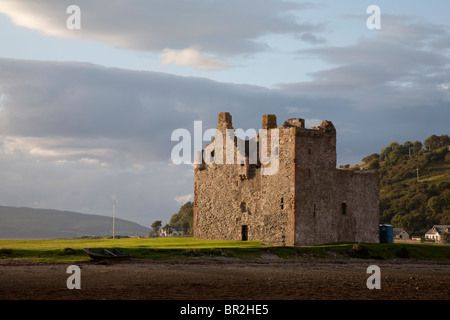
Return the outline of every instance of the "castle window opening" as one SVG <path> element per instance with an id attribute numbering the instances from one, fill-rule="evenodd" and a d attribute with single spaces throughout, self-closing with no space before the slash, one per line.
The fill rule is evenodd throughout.
<path id="1" fill-rule="evenodd" d="M 284 208 L 284 199 L 282 196 L 281 201 L 280 207 L 282 211 Z"/>
<path id="2" fill-rule="evenodd" d="M 246 225 L 242 225 L 241 232 L 241 237 L 242 241 L 247 241 L 248 239 L 248 226 Z"/>

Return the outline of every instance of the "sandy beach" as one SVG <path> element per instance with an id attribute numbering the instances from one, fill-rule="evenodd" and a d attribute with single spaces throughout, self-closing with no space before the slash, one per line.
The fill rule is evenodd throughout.
<path id="1" fill-rule="evenodd" d="M 66 283 L 70 274 L 66 273 L 69 264 L 39 264 L 32 261 L 20 261 L 6 260 L 0 261 L 0 300 L 197 300 L 365 300 L 448 300 L 450 296 L 450 262 L 398 260 L 321 260 L 287 261 L 279 259 L 262 259 L 258 261 L 247 261 L 228 259 L 193 259 L 181 261 L 158 261 L 140 260 L 115 263 L 80 263 L 81 277 L 81 289 L 68 289 Z M 370 275 L 366 271 L 369 265 L 379 265 L 381 273 L 381 289 L 367 289 L 366 282 Z"/>

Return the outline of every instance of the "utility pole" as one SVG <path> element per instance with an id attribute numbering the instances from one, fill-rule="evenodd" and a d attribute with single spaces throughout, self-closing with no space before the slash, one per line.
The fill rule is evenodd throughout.
<path id="1" fill-rule="evenodd" d="M 115 239 L 115 215 L 116 205 L 114 202 L 113 207 L 113 239 Z"/>

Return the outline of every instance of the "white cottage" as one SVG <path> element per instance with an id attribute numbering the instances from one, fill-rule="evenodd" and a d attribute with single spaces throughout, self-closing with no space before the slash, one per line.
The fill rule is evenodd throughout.
<path id="1" fill-rule="evenodd" d="M 449 233 L 450 231 L 450 225 L 434 225 L 432 228 L 427 231 L 425 235 L 425 239 L 437 241 L 440 241 L 443 233 Z"/>

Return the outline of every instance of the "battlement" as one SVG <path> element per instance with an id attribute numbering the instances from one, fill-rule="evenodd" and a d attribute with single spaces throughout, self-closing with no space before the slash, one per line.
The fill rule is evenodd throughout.
<path id="1" fill-rule="evenodd" d="M 218 116 L 218 121 L 217 128 L 220 129 L 233 129 L 232 122 L 232 117 L 230 113 L 228 112 L 220 112 Z"/>
<path id="2" fill-rule="evenodd" d="M 307 129 L 305 125 L 305 119 L 301 118 L 291 118 L 286 120 L 281 127 L 277 127 L 277 119 L 276 115 L 272 114 L 264 114 L 262 117 L 262 129 L 287 128 L 293 127 L 305 130 L 310 130 L 319 131 L 326 133 L 336 133 L 336 130 L 332 122 L 328 120 L 323 120 L 319 126 L 315 126 L 310 129 Z M 232 122 L 232 115 L 228 112 L 221 112 L 218 116 L 218 120 L 217 129 L 233 129 Z"/>
<path id="3" fill-rule="evenodd" d="M 292 127 L 301 128 L 305 128 L 305 120 L 300 118 L 292 118 L 287 120 L 283 123 L 283 127 Z"/>
<path id="4" fill-rule="evenodd" d="M 271 152 L 272 130 L 277 129 L 276 136 L 279 142 L 275 150 L 292 150 L 298 159 L 302 159 L 302 164 L 306 161 L 310 162 L 314 162 L 314 166 L 320 166 L 324 167 L 335 168 L 336 164 L 336 130 L 332 122 L 328 120 L 323 120 L 321 124 L 312 128 L 305 128 L 305 119 L 301 118 L 292 118 L 285 121 L 282 126 L 278 127 L 276 114 L 264 114 L 262 117 L 262 130 L 267 130 L 265 132 L 249 129 L 250 135 L 253 130 L 255 138 L 242 139 L 235 136 L 235 130 L 232 124 L 232 115 L 228 112 L 221 112 L 218 116 L 218 121 L 216 135 L 206 147 L 207 151 L 207 156 L 214 154 L 214 159 L 216 164 L 232 164 L 240 161 L 236 159 L 244 159 L 249 156 L 249 146 L 252 145 L 257 154 L 249 164 L 260 164 L 260 150 L 266 150 L 267 145 L 267 152 Z M 195 167 L 197 169 L 203 170 L 208 168 L 204 163 Z M 292 156 L 285 152 L 280 152 L 280 157 Z M 261 147 L 261 139 L 265 139 L 266 144 Z M 305 158 L 305 154 L 310 155 Z M 232 140 L 228 139 L 233 136 Z"/>
<path id="5" fill-rule="evenodd" d="M 262 120 L 262 129 L 269 129 L 276 128 L 277 126 L 277 120 L 276 115 L 270 114 L 264 114 Z"/>

